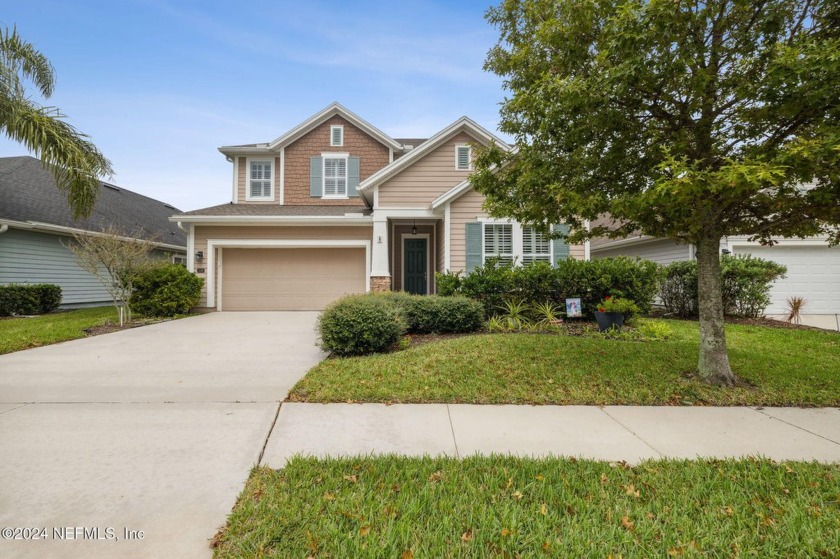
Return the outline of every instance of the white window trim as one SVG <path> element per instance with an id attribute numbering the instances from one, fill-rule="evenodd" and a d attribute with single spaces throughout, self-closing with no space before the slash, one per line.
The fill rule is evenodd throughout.
<path id="1" fill-rule="evenodd" d="M 513 259 L 516 266 L 522 266 L 524 254 L 523 248 L 523 228 L 520 223 L 512 220 L 483 217 L 478 217 L 477 220 L 482 223 L 482 233 L 481 237 L 482 243 L 482 266 L 486 260 L 484 242 L 484 225 L 508 224 L 512 224 Z M 549 262 L 551 266 L 555 266 L 554 257 L 554 247 L 555 239 L 551 239 L 549 245 Z"/>
<path id="2" fill-rule="evenodd" d="M 473 171 L 472 147 L 468 144 L 463 143 L 455 144 L 455 170 L 460 171 Z M 466 169 L 459 167 L 459 150 L 462 148 L 468 148 L 468 165 Z"/>
<path id="3" fill-rule="evenodd" d="M 348 193 L 349 181 L 349 153 L 321 153 L 322 163 L 322 199 L 349 199 Z M 326 195 L 326 159 L 345 159 L 345 193 L 342 195 Z"/>
<path id="4" fill-rule="evenodd" d="M 344 125 L 330 125 L 330 147 L 343 147 L 344 143 Z M 337 144 L 333 143 L 334 133 L 336 129 L 340 130 L 340 143 Z"/>
<path id="5" fill-rule="evenodd" d="M 269 157 L 250 157 L 246 158 L 246 177 L 245 187 L 246 201 L 273 201 L 275 197 L 275 188 L 274 184 L 275 172 L 276 174 L 274 156 Z M 270 196 L 251 196 L 251 166 L 252 162 L 269 162 L 271 171 L 269 180 L 270 184 Z"/>

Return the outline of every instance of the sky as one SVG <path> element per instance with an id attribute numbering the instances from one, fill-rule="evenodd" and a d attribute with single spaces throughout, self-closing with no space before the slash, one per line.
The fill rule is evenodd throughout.
<path id="1" fill-rule="evenodd" d="M 499 103 L 503 100 L 502 79 L 481 69 L 488 50 L 495 44 L 499 34 L 483 17 L 492 1 L 457 0 L 390 2 L 307 0 L 303 1 L 237 2 L 162 0 L 50 1 L 9 2 L 0 14 L 0 26 L 16 26 L 20 34 L 48 57 L 56 69 L 56 92 L 46 101 L 33 94 L 37 102 L 56 107 L 111 160 L 116 174 L 108 181 L 187 211 L 231 201 L 231 166 L 217 150 L 218 146 L 271 141 L 335 100 L 392 137 L 428 137 L 465 114 L 493 132 L 497 132 Z M 0 136 L 0 156 L 26 155 L 25 147 Z"/>

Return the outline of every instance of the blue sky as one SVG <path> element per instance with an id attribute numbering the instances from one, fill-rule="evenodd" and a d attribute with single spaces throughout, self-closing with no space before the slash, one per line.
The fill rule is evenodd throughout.
<path id="1" fill-rule="evenodd" d="M 483 61 L 498 35 L 482 16 L 492 1 L 328 2 L 323 0 L 252 2 L 137 0 L 70 2 L 33 1 L 8 4 L 0 16 L 0 25 L 12 26 L 50 58 L 57 72 L 57 88 L 47 103 L 58 107 L 112 160 L 116 174 L 112 182 L 187 210 L 230 202 L 231 167 L 216 148 L 222 145 L 269 141 L 336 100 L 393 137 L 427 137 L 464 114 L 496 132 L 502 80 L 482 70 Z M 24 147 L 1 138 L 0 156 L 25 155 Z"/>

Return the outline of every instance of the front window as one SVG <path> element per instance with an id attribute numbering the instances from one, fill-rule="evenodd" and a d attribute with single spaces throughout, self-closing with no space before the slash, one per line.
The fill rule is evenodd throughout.
<path id="1" fill-rule="evenodd" d="M 250 178 L 248 195 L 248 199 L 272 199 L 272 166 L 271 161 L 250 161 Z"/>
<path id="2" fill-rule="evenodd" d="M 347 157 L 324 157 L 324 185 L 323 194 L 325 198 L 347 198 Z"/>
<path id="3" fill-rule="evenodd" d="M 513 262 L 513 229 L 512 224 L 488 224 L 484 224 L 484 257 L 485 261 L 489 258 L 498 258 L 500 263 L 509 263 Z"/>
<path id="4" fill-rule="evenodd" d="M 539 261 L 551 262 L 551 257 L 550 240 L 536 230 L 535 228 L 525 226 L 522 230 L 522 263 L 525 265 Z"/>

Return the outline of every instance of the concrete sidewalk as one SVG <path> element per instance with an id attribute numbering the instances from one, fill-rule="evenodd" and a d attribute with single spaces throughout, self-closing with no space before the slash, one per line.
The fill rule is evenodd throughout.
<path id="1" fill-rule="evenodd" d="M 296 454 L 323 456 L 396 453 L 411 455 L 445 455 L 459 457 L 475 454 L 505 453 L 534 456 L 558 455 L 635 463 L 645 459 L 672 458 L 763 456 L 777 460 L 811 460 L 840 463 L 840 409 L 762 408 L 736 407 L 536 406 L 447 405 L 323 404 L 283 403 L 261 463 L 274 468 L 282 468 L 287 459 Z"/>

